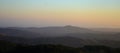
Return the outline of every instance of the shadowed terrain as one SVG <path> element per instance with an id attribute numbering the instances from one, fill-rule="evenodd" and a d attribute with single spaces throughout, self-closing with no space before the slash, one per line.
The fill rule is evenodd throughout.
<path id="1" fill-rule="evenodd" d="M 0 52 L 4 53 L 8 52 L 8 53 L 12 52 L 10 53 L 20 53 L 25 52 L 30 53 L 34 53 L 32 52 L 37 53 L 81 53 L 79 52 L 84 53 L 119 53 L 120 43 L 120 39 L 118 38 L 120 38 L 119 34 L 120 34 L 119 32 L 103 32 L 98 30 L 94 30 L 85 28 L 82 28 L 74 26 L 66 26 L 62 27 L 45 27 L 39 28 L 33 27 L 35 28 L 24 28 L 20 27 L 22 28 L 14 27 L 4 28 L 0 28 Z"/>

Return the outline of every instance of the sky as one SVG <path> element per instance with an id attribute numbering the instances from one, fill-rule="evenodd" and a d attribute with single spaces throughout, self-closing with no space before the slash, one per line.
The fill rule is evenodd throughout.
<path id="1" fill-rule="evenodd" d="M 0 0 L 0 27 L 37 27 L 54 26 L 59 26 L 70 25 L 82 27 L 105 27 L 120 28 L 120 0 Z"/>

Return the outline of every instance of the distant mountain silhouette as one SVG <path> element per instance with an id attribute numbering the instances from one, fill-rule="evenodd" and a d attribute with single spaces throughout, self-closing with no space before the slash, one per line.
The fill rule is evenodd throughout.
<path id="1" fill-rule="evenodd" d="M 120 34 L 120 33 L 114 33 L 103 32 L 95 31 L 90 29 L 79 27 L 68 25 L 67 26 L 59 27 L 43 27 L 39 28 L 35 27 L 29 28 L 15 27 L 1 28 L 0 29 L 0 33 L 5 34 L 9 36 L 23 37 L 30 38 L 45 37 L 55 37 L 68 36 L 80 38 L 85 39 L 102 39 L 106 40 L 104 39 L 109 40 L 120 40 L 119 38 L 120 38 L 119 34 Z"/>
<path id="2" fill-rule="evenodd" d="M 61 27 L 49 27 L 35 28 L 27 28 L 22 30 L 24 30 L 36 33 L 39 33 L 43 35 L 44 36 L 62 36 L 73 33 L 95 33 L 95 31 L 90 30 L 86 28 L 82 28 L 73 26 L 65 26 Z"/>
<path id="3" fill-rule="evenodd" d="M 42 37 L 40 36 L 46 37 L 59 36 L 64 36 L 68 34 L 75 33 L 94 33 L 96 32 L 85 28 L 83 28 L 72 26 L 64 26 L 62 27 L 49 27 L 35 28 L 22 28 L 12 27 L 4 28 L 0 28 L 0 33 L 5 33 L 7 35 L 17 36 L 26 37 L 33 37 L 31 36 L 36 37 L 40 37 L 38 36 Z"/>
<path id="4" fill-rule="evenodd" d="M 0 33 L 6 35 L 6 36 L 10 36 L 23 37 L 30 38 L 28 37 L 33 37 L 34 35 L 38 36 L 36 35 L 40 36 L 40 34 L 36 33 L 32 33 L 28 31 L 21 30 L 9 28 L 0 28 Z"/>

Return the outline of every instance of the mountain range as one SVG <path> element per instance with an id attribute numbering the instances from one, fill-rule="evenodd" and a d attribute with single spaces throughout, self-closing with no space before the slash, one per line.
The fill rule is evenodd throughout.
<path id="1" fill-rule="evenodd" d="M 61 44 L 74 47 L 81 47 L 85 45 L 103 45 L 113 47 L 120 47 L 120 33 L 118 32 L 116 33 L 112 32 L 114 33 L 110 32 L 111 33 L 107 32 L 103 32 L 86 28 L 79 27 L 73 26 L 71 26 L 67 25 L 69 26 L 55 27 L 40 27 L 42 28 L 34 27 L 25 28 L 19 27 L 12 27 L 4 28 L 0 28 L 0 34 L 3 34 L 0 36 L 0 40 L 6 40 L 8 41 L 17 43 L 22 44 L 28 44 L 32 45 L 43 44 Z"/>

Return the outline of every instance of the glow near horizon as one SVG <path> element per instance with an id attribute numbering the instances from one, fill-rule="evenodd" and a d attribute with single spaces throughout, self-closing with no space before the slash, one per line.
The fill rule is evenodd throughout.
<path id="1" fill-rule="evenodd" d="M 38 26 L 36 27 L 43 26 L 54 26 L 69 25 L 67 24 L 72 25 L 86 27 L 120 27 L 120 0 L 0 0 L 0 26 Z"/>

